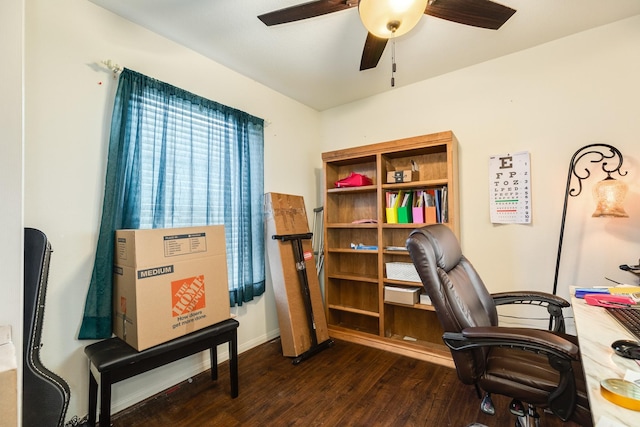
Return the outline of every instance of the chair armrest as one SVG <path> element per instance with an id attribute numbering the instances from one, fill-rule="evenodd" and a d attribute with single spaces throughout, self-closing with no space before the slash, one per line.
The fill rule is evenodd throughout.
<path id="1" fill-rule="evenodd" d="M 573 343 L 554 333 L 546 330 L 522 328 L 511 328 L 494 326 L 492 327 L 476 327 L 466 328 L 460 333 L 444 332 L 443 339 L 446 345 L 453 350 L 464 350 L 481 347 L 494 346 L 516 348 L 558 357 L 567 360 L 579 360 L 579 347 Z"/>
<path id="2" fill-rule="evenodd" d="M 569 307 L 570 303 L 563 298 L 552 294 L 536 291 L 514 291 L 510 292 L 492 293 L 491 295 L 496 305 L 541 302 L 540 303 L 552 305 L 564 308 Z"/>
<path id="3" fill-rule="evenodd" d="M 536 305 L 546 307 L 550 317 L 549 329 L 558 332 L 565 332 L 565 324 L 562 309 L 570 306 L 570 303 L 563 298 L 552 294 L 536 291 L 513 291 L 511 292 L 495 293 L 491 295 L 496 306 L 510 304 L 523 304 Z"/>

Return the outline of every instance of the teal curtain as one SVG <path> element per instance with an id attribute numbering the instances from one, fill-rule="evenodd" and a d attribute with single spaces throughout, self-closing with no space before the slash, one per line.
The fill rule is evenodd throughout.
<path id="1" fill-rule="evenodd" d="M 120 76 L 112 116 L 102 217 L 94 265 L 79 335 L 80 339 L 110 338 L 112 329 L 112 271 L 114 244 L 114 231 L 118 229 L 161 228 L 221 224 L 225 225 L 230 299 L 230 306 L 241 305 L 264 292 L 265 275 L 264 268 L 263 195 L 264 147 L 263 120 L 124 68 Z"/>

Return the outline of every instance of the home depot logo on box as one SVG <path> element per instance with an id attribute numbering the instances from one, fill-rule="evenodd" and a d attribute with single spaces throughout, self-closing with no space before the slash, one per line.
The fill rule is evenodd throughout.
<path id="1" fill-rule="evenodd" d="M 172 298 L 172 313 L 173 317 L 179 316 L 191 312 L 202 309 L 206 307 L 205 294 L 205 284 L 204 275 L 200 275 L 192 277 L 171 282 Z"/>

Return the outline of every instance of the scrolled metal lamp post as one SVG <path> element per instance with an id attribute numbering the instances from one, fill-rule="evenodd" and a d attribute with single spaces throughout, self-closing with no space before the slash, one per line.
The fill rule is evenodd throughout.
<path id="1" fill-rule="evenodd" d="M 591 144 L 583 147 L 576 151 L 572 156 L 569 168 L 566 187 L 560 232 L 553 287 L 553 294 L 555 295 L 557 291 L 558 278 L 561 256 L 568 200 L 569 196 L 576 197 L 582 193 L 582 181 L 590 177 L 591 173 L 586 166 L 583 171 L 576 169 L 577 165 L 585 156 L 592 155 L 597 156 L 589 163 L 602 163 L 602 170 L 607 174 L 607 178 L 598 184 L 615 182 L 616 186 L 622 186 L 621 197 L 624 197 L 626 190 L 626 184 L 611 177 L 611 174 L 617 172 L 619 176 L 625 176 L 627 172 L 622 173 L 621 168 L 623 161 L 623 157 L 620 151 L 616 148 L 607 144 Z M 613 210 L 607 208 L 605 201 L 600 200 L 598 206 L 593 216 L 602 216 L 629 217 L 623 209 L 617 203 Z M 577 188 L 572 188 L 571 183 L 574 177 L 578 180 L 578 184 Z M 608 160 L 613 160 L 612 165 Z"/>

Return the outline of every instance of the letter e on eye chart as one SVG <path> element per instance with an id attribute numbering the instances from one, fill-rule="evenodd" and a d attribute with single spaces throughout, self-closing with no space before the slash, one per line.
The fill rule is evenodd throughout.
<path id="1" fill-rule="evenodd" d="M 490 156 L 489 171 L 490 218 L 492 223 L 505 224 L 531 224 L 531 192 L 530 169 L 530 156 L 528 152 L 517 152 L 519 153 Z"/>

